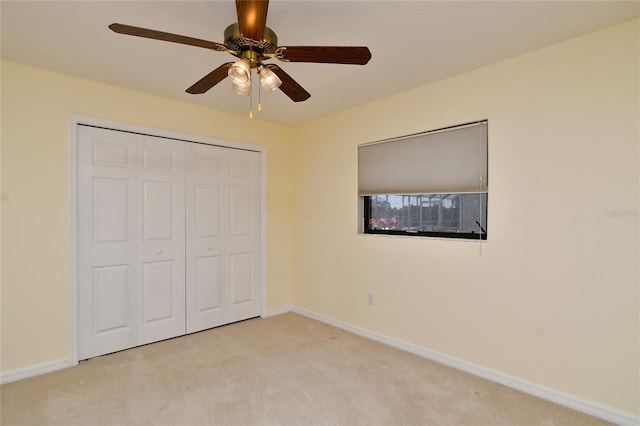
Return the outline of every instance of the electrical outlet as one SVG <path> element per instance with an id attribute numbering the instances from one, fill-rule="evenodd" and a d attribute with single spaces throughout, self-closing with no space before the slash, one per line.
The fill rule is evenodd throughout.
<path id="1" fill-rule="evenodd" d="M 368 305 L 374 305 L 374 297 L 373 293 L 369 293 L 368 296 Z"/>

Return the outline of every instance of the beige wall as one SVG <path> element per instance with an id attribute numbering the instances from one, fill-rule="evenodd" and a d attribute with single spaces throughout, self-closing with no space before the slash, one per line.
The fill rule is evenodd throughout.
<path id="1" fill-rule="evenodd" d="M 292 174 L 290 128 L 280 126 L 174 101 L 11 63 L 2 63 L 2 332 L 1 371 L 5 372 L 68 358 L 68 157 L 68 114 L 73 113 L 181 132 L 263 145 L 267 146 L 268 309 L 291 304 L 291 266 Z"/>
<path id="2" fill-rule="evenodd" d="M 630 413 L 640 414 L 639 372 L 639 175 L 639 25 L 637 21 L 578 38 L 300 126 L 296 129 L 294 303 L 301 307 L 470 362 Z M 357 235 L 357 144 L 473 121 L 489 119 L 489 241 L 480 248 L 476 242 Z M 374 292 L 376 305 L 367 306 L 367 292 Z"/>
<path id="3" fill-rule="evenodd" d="M 238 141 L 265 144 L 268 149 L 268 308 L 295 305 L 399 339 L 614 408 L 639 415 L 639 248 L 640 234 L 638 212 L 640 187 L 638 21 L 601 31 L 291 129 L 14 64 L 2 64 L 2 264 L 2 372 L 67 358 L 67 117 L 74 113 Z M 481 119 L 489 119 L 489 241 L 482 245 L 470 242 L 357 235 L 357 144 Z M 376 305 L 367 306 L 368 292 L 375 293 Z"/>

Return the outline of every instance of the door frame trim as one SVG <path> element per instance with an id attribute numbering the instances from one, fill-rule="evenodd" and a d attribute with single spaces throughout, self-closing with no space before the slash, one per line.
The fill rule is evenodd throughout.
<path id="1" fill-rule="evenodd" d="M 260 317 L 267 316 L 267 266 L 266 262 L 267 238 L 267 202 L 266 198 L 267 190 L 267 147 L 260 145 L 233 141 L 150 127 L 129 123 L 76 114 L 69 114 L 68 137 L 68 253 L 68 335 L 69 365 L 75 365 L 79 362 L 78 353 L 79 335 L 78 324 L 78 213 L 77 163 L 78 125 L 86 125 L 121 131 L 136 133 L 191 142 L 259 152 L 261 169 L 260 184 L 260 248 L 261 252 L 260 259 L 261 266 L 260 273 Z"/>

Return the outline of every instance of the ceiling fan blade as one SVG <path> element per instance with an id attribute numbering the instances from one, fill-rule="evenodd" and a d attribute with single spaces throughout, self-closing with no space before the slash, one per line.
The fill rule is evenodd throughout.
<path id="1" fill-rule="evenodd" d="M 272 64 L 264 65 L 276 74 L 280 79 L 282 83 L 279 89 L 288 96 L 291 100 L 295 102 L 299 102 L 307 100 L 311 95 L 291 77 L 283 70 L 276 65 Z"/>
<path id="2" fill-rule="evenodd" d="M 233 64 L 231 61 L 220 66 L 211 72 L 187 89 L 186 88 L 186 92 L 192 94 L 202 94 L 206 92 L 218 83 L 228 76 L 228 68 Z"/>
<path id="3" fill-rule="evenodd" d="M 113 31 L 117 33 L 171 42 L 200 47 L 217 51 L 227 51 L 228 49 L 222 44 L 210 41 L 159 31 L 122 24 L 114 23 L 108 26 Z"/>
<path id="4" fill-rule="evenodd" d="M 257 41 L 262 41 L 264 37 L 269 1 L 267 0 L 236 0 L 236 5 L 239 30 L 244 37 Z"/>
<path id="5" fill-rule="evenodd" d="M 335 64 L 348 64 L 365 65 L 371 58 L 371 53 L 367 47 L 350 47 L 328 46 L 283 46 L 276 49 L 275 57 L 281 60 L 292 62 L 334 63 Z"/>

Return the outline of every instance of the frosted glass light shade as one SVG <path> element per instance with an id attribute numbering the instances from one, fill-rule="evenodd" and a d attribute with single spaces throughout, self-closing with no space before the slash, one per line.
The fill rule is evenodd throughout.
<path id="1" fill-rule="evenodd" d="M 228 70 L 228 76 L 232 79 L 235 84 L 241 85 L 249 82 L 251 69 L 248 60 L 240 59 L 231 66 Z"/>
<path id="2" fill-rule="evenodd" d="M 238 84 L 234 82 L 232 84 L 232 90 L 236 93 L 240 95 L 247 96 L 250 94 L 251 85 L 250 81 L 245 82 L 247 83 L 242 84 Z"/>
<path id="3" fill-rule="evenodd" d="M 260 81 L 263 88 L 269 93 L 275 91 L 283 83 L 276 74 L 268 68 L 265 67 L 260 70 Z"/>

